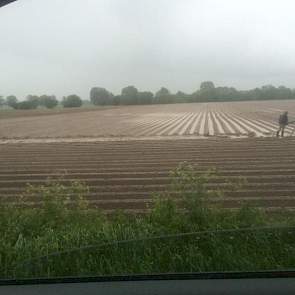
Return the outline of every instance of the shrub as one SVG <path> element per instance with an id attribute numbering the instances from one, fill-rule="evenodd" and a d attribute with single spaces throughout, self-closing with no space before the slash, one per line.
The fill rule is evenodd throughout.
<path id="1" fill-rule="evenodd" d="M 34 95 L 28 95 L 26 98 L 26 100 L 21 102 L 18 102 L 16 106 L 17 109 L 27 110 L 32 109 L 36 109 L 40 104 L 40 100 L 38 96 Z"/>
<path id="2" fill-rule="evenodd" d="M 6 104 L 14 109 L 18 108 L 17 107 L 18 102 L 17 98 L 13 95 L 11 95 L 7 97 L 6 100 Z"/>
<path id="3" fill-rule="evenodd" d="M 119 105 L 121 102 L 121 98 L 122 100 L 121 95 L 115 95 L 113 98 L 113 104 L 115 105 Z"/>
<path id="4" fill-rule="evenodd" d="M 42 95 L 40 98 L 40 105 L 45 106 L 47 108 L 51 109 L 57 106 L 58 105 L 58 101 L 54 95 L 51 96 L 47 95 Z"/>
<path id="5" fill-rule="evenodd" d="M 172 272 L 181 272 L 257 270 L 291 268 L 295 262 L 295 244 L 294 231 L 277 229 L 249 231 L 249 227 L 279 224 L 274 217 L 269 218 L 257 209 L 246 206 L 236 211 L 227 211 L 217 207 L 210 207 L 209 198 L 222 195 L 220 191 L 211 191 L 206 188 L 207 181 L 216 175 L 215 170 L 200 174 L 191 166 L 185 163 L 171 173 L 171 183 L 166 192 L 157 195 L 148 214 L 140 216 L 127 215 L 120 212 L 107 218 L 96 209 L 91 208 L 85 199 L 89 192 L 88 187 L 78 182 L 67 182 L 63 180 L 52 180 L 41 186 L 28 186 L 26 193 L 17 200 L 16 204 L 0 203 L 0 262 L 0 278 L 72 276 Z M 37 201 L 37 208 L 26 208 L 28 201 Z M 295 220 L 289 218 L 284 224 L 293 225 Z M 184 207 L 185 211 L 179 209 Z"/>
<path id="6" fill-rule="evenodd" d="M 63 98 L 62 104 L 64 108 L 79 107 L 83 106 L 82 105 L 82 101 L 80 97 L 74 94 Z"/>
<path id="7" fill-rule="evenodd" d="M 39 96 L 35 95 L 28 95 L 26 98 L 26 100 L 31 107 L 31 109 L 36 109 L 40 104 L 40 100 Z"/>
<path id="8" fill-rule="evenodd" d="M 35 103 L 30 101 L 21 101 L 23 102 L 18 102 L 16 108 L 16 109 L 27 110 L 36 109 L 37 107 Z"/>
<path id="9" fill-rule="evenodd" d="M 138 89 L 133 86 L 128 86 L 124 88 L 123 88 L 121 92 L 120 103 L 120 104 L 127 105 L 138 104 Z"/>
<path id="10" fill-rule="evenodd" d="M 5 99 L 0 95 L 0 107 L 4 106 L 6 103 Z"/>
<path id="11" fill-rule="evenodd" d="M 141 104 L 151 104 L 153 101 L 154 96 L 152 92 L 146 91 L 142 92 L 138 92 L 138 103 Z"/>
<path id="12" fill-rule="evenodd" d="M 90 94 L 90 98 L 91 102 L 95 105 L 109 105 L 113 104 L 112 98 L 113 100 L 113 95 L 104 88 L 95 87 L 91 89 Z"/>
<path id="13" fill-rule="evenodd" d="M 158 91 L 156 92 L 155 97 L 155 103 L 162 103 L 164 104 L 169 103 L 173 103 L 175 98 L 174 95 L 172 95 L 168 89 L 164 87 L 163 87 Z"/>

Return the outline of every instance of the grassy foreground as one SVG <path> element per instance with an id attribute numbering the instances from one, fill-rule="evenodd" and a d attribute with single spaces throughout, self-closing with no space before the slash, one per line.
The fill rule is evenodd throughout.
<path id="1" fill-rule="evenodd" d="M 119 212 L 106 218 L 98 209 L 90 209 L 83 197 L 89 189 L 82 184 L 75 182 L 69 187 L 65 187 L 61 183 L 52 181 L 48 185 L 36 187 L 29 186 L 27 192 L 17 201 L 17 205 L 0 204 L 0 278 L 48 277 L 63 276 L 72 276 L 177 272 L 232 271 L 244 271 L 291 268 L 295 267 L 295 229 L 270 229 L 254 231 L 244 231 L 240 229 L 273 226 L 295 226 L 295 217 L 282 215 L 270 216 L 257 209 L 244 206 L 238 211 L 227 211 L 217 207 L 209 207 L 208 198 L 222 196 L 222 191 L 207 191 L 206 184 L 212 173 L 197 174 L 191 166 L 184 164 L 171 173 L 171 185 L 163 195 L 156 196 L 149 213 L 141 216 L 129 216 Z M 23 203 L 33 198 L 40 200 L 40 207 L 34 209 L 22 207 Z M 158 236 L 190 232 L 204 232 L 194 235 L 171 236 L 167 238 Z M 182 207 L 186 210 L 177 210 L 179 204 L 172 196 L 176 192 L 180 193 Z M 213 232 L 214 230 L 237 229 L 237 231 Z"/>

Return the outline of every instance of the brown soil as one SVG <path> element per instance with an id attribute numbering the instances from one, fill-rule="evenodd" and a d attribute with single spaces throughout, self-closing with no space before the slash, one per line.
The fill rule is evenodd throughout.
<path id="1" fill-rule="evenodd" d="M 295 101 L 278 101 L 207 103 L 200 103 L 141 106 L 128 106 L 97 108 L 58 110 L 48 111 L 42 110 L 28 111 L 0 112 L 0 139 L 58 139 L 80 138 L 92 141 L 94 137 L 99 140 L 124 139 L 133 139 L 139 137 L 143 139 L 153 139 L 159 137 L 213 137 L 219 136 L 244 137 L 273 137 L 277 127 L 277 120 L 281 110 L 288 109 L 291 119 L 295 111 Z M 290 135 L 293 129 L 292 125 L 286 128 L 286 135 Z"/>
<path id="2" fill-rule="evenodd" d="M 224 198 L 219 200 L 212 200 L 212 203 L 218 202 L 226 208 L 237 208 L 245 201 L 252 205 L 274 209 L 284 207 L 291 209 L 295 208 L 295 139 L 289 137 L 284 139 L 270 138 L 224 139 L 209 138 L 205 140 L 192 139 L 172 140 L 134 140 L 85 142 L 19 143 L 8 143 L 0 145 L 0 197 L 12 202 L 23 191 L 27 183 L 36 184 L 44 184 L 48 177 L 59 178 L 62 174 L 64 184 L 72 180 L 81 180 L 90 187 L 90 192 L 87 197 L 92 205 L 108 211 L 118 208 L 131 212 L 144 211 L 151 201 L 153 192 L 165 191 L 169 182 L 168 172 L 176 167 L 180 162 L 187 161 L 193 164 L 200 173 L 211 167 L 216 167 L 219 171 L 218 176 L 210 181 L 209 188 L 222 188 L 225 192 Z M 242 176 L 248 182 L 236 191 L 231 191 L 227 183 L 228 178 L 234 180 Z M 32 200 L 35 204 L 39 200 Z"/>

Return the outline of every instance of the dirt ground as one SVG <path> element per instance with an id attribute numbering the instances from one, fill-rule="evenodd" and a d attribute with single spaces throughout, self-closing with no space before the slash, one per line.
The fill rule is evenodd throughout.
<path id="1" fill-rule="evenodd" d="M 62 111 L 26 111 L 11 113 L 0 118 L 0 199 L 11 202 L 24 191 L 28 183 L 37 185 L 46 183 L 48 178 L 62 178 L 65 184 L 75 180 L 83 181 L 90 189 L 87 198 L 91 205 L 108 212 L 119 209 L 129 212 L 145 212 L 151 202 L 153 193 L 165 191 L 169 182 L 169 172 L 181 162 L 186 161 L 194 165 L 199 172 L 212 168 L 217 168 L 219 175 L 208 183 L 209 188 L 216 188 L 224 190 L 224 198 L 209 200 L 214 204 L 218 203 L 225 208 L 236 208 L 245 202 L 251 205 L 275 210 L 283 208 L 295 210 L 295 138 L 290 136 L 293 131 L 293 126 L 288 126 L 285 138 L 274 138 L 279 114 L 288 109 L 291 121 L 295 115 L 295 101 L 261 101 L 254 102 L 212 103 L 136 106 L 127 106 L 108 108 L 77 109 Z M 246 180 L 243 186 L 233 192 L 228 186 L 228 181 L 242 178 Z M 36 205 L 40 200 L 35 199 L 29 204 Z"/>
<path id="2" fill-rule="evenodd" d="M 271 210 L 286 208 L 292 211 L 295 207 L 295 139 L 290 137 L 285 139 L 269 138 L 230 139 L 210 138 L 206 140 L 193 139 L 172 140 L 145 140 L 57 143 L 26 143 L 4 144 L 0 145 L 0 199 L 13 202 L 17 196 L 22 193 L 28 183 L 36 185 L 45 184 L 48 177 L 60 179 L 66 184 L 74 180 L 83 181 L 90 189 L 87 198 L 91 205 L 109 212 L 115 209 L 122 209 L 131 212 L 141 212 L 147 210 L 154 193 L 164 191 L 169 183 L 169 171 L 177 167 L 179 163 L 185 161 L 195 165 L 196 170 L 201 172 L 211 168 L 217 168 L 218 175 L 209 181 L 209 188 L 216 188 L 224 190 L 224 197 L 211 200 L 212 204 L 218 203 L 222 206 L 228 208 L 236 208 L 246 201 L 250 206 L 266 207 Z M 228 184 L 229 180 L 234 182 L 242 177 L 246 181 L 241 187 L 233 191 Z M 33 204 L 38 203 L 38 199 L 32 199 Z"/>
<path id="3" fill-rule="evenodd" d="M 43 111 L 30 111 L 0 112 L 0 139 L 81 138 L 135 138 L 180 137 L 242 137 L 246 136 L 255 137 L 273 136 L 278 126 L 277 120 L 280 113 L 285 110 L 289 110 L 290 118 L 295 115 L 295 101 L 255 101 L 251 102 L 234 102 L 181 104 L 138 106 L 128 106 L 82 109 Z M 286 130 L 286 135 L 290 135 L 294 127 L 290 125 Z"/>

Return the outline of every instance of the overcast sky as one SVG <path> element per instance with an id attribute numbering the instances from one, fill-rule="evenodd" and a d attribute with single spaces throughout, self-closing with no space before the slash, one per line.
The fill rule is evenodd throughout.
<path id="1" fill-rule="evenodd" d="M 116 94 L 126 85 L 135 85 L 138 89 L 157 91 L 162 85 L 173 91 L 182 90 L 189 93 L 198 89 L 201 81 L 212 80 L 218 86 L 226 85 L 242 89 L 252 88 L 266 84 L 285 85 L 295 89 L 295 0 L 136 0 L 20 0 L 0 9 L 0 95 L 15 94 L 21 99 L 28 94 L 54 94 L 59 97 L 74 93 L 88 99 L 90 87 L 95 86 L 104 87 Z"/>

